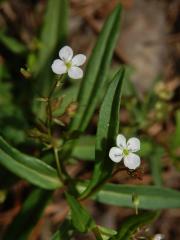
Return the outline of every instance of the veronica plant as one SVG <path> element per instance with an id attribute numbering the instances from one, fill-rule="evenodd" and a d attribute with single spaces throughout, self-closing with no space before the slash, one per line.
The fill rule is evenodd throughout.
<path id="1" fill-rule="evenodd" d="M 84 72 L 80 67 L 86 62 L 86 57 L 83 53 L 73 56 L 73 48 L 62 44 L 64 40 L 60 42 L 58 33 L 65 25 L 63 11 L 67 10 L 67 4 L 66 0 L 59 1 L 55 0 L 49 0 L 47 15 L 55 11 L 53 18 L 48 18 L 43 32 L 48 32 L 48 27 L 53 33 L 53 38 L 48 50 L 41 50 L 36 57 L 40 59 L 40 66 L 31 70 L 35 78 L 41 76 L 43 66 L 48 74 L 44 77 L 48 83 L 46 87 L 42 87 L 42 79 L 37 79 L 40 92 L 47 95 L 38 96 L 34 95 L 33 102 L 39 100 L 44 106 L 44 112 L 39 120 L 38 108 L 32 108 L 36 124 L 29 134 L 35 141 L 34 146 L 43 152 L 42 158 L 28 155 L 11 146 L 4 138 L 0 137 L 0 164 L 12 173 L 32 184 L 31 191 L 25 200 L 21 209 L 4 234 L 4 239 L 15 239 L 22 240 L 28 238 L 40 217 L 45 207 L 52 198 L 53 190 L 62 189 L 70 212 L 61 223 L 51 239 L 56 240 L 63 240 L 74 239 L 75 234 L 91 232 L 97 240 L 114 240 L 137 239 L 136 235 L 144 225 L 149 224 L 159 216 L 159 210 L 166 208 L 175 208 L 180 207 L 179 195 L 178 191 L 158 186 L 115 184 L 111 181 L 113 176 L 119 171 L 125 170 L 130 177 L 138 173 L 141 168 L 140 156 L 135 153 L 140 150 L 140 143 L 141 136 L 131 138 L 127 141 L 123 134 L 118 134 L 124 130 L 119 128 L 120 120 L 119 115 L 121 95 L 123 94 L 123 86 L 128 80 L 128 70 L 127 66 L 121 66 L 111 80 L 108 79 L 108 73 L 117 39 L 120 26 L 121 6 L 117 5 L 105 22 L 91 55 L 88 60 Z M 88 197 L 100 203 L 133 208 L 140 210 L 123 222 L 119 228 L 111 229 L 97 225 L 96 221 L 80 202 Z M 95 162 L 91 179 L 84 180 L 71 176 L 68 170 L 68 165 L 73 158 L 78 165 L 78 160 L 90 160 Z M 96 135 L 87 136 L 86 130 L 96 109 L 100 109 Z M 71 87 L 68 82 L 69 78 L 76 79 L 77 88 Z M 54 51 L 60 43 L 59 54 L 60 59 L 54 59 Z M 143 235 L 144 239 L 157 239 L 157 237 Z M 71 93 L 65 105 L 67 89 Z M 52 28 L 60 23 L 64 25 L 60 28 Z M 42 34 L 44 42 L 47 42 L 46 34 Z M 59 110 L 64 106 L 64 111 L 59 114 Z M 74 95 L 73 102 L 68 100 Z M 51 62 L 46 58 L 51 55 Z M 121 163 L 122 159 L 126 168 Z M 49 80 L 46 76 L 52 76 Z M 141 147 L 143 151 L 143 143 Z"/>

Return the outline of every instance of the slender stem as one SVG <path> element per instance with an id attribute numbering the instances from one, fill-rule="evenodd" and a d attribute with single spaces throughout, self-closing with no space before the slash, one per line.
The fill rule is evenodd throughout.
<path id="1" fill-rule="evenodd" d="M 56 80 L 53 85 L 49 93 L 48 98 L 50 99 L 52 96 L 54 92 L 56 87 L 57 87 L 58 80 Z"/>
<path id="2" fill-rule="evenodd" d="M 64 182 L 62 169 L 61 166 L 59 157 L 58 150 L 57 148 L 53 148 L 55 160 L 56 162 L 58 175 L 61 182 Z"/>
<path id="3" fill-rule="evenodd" d="M 52 134 L 52 129 L 51 131 L 52 123 L 52 110 L 51 103 L 51 99 L 56 87 L 57 87 L 58 80 L 56 80 L 52 87 L 52 89 L 51 89 L 47 99 L 47 118 L 48 132 L 50 137 Z"/>
<path id="4" fill-rule="evenodd" d="M 54 157 L 56 162 L 58 175 L 61 182 L 64 182 L 63 175 L 63 166 L 61 164 L 59 157 L 58 150 L 54 143 L 53 142 L 52 124 L 53 117 L 52 112 L 51 102 L 53 94 L 54 94 L 56 87 L 62 87 L 63 81 L 66 76 L 67 75 L 62 75 L 59 79 L 55 81 L 51 89 L 47 98 L 47 118 L 48 134 L 51 141 L 53 147 Z"/>
<path id="5" fill-rule="evenodd" d="M 47 121 L 49 136 L 53 135 L 52 134 L 52 128 L 51 130 L 52 124 L 52 117 L 53 119 L 52 113 L 51 100 L 54 92 L 56 88 L 57 87 L 61 88 L 63 84 L 64 80 L 64 79 L 66 76 L 66 74 L 63 75 L 58 79 L 55 81 L 51 89 L 47 98 L 47 112 L 48 116 Z"/>

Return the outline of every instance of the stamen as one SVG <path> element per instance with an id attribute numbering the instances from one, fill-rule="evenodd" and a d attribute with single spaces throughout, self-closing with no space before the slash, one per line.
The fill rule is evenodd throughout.
<path id="1" fill-rule="evenodd" d="M 126 157 L 127 156 L 129 155 L 129 150 L 127 149 L 123 149 L 123 153 Z"/>
<path id="2" fill-rule="evenodd" d="M 65 63 L 68 69 L 71 68 L 72 64 L 71 62 L 67 62 Z"/>

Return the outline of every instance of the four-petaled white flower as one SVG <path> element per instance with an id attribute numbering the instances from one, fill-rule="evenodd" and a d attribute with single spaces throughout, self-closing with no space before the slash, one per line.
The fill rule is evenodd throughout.
<path id="1" fill-rule="evenodd" d="M 79 79 L 83 77 L 83 72 L 81 68 L 78 67 L 82 65 L 83 65 L 86 60 L 86 56 L 83 54 L 78 54 L 73 57 L 73 50 L 68 46 L 64 46 L 64 47 L 60 49 L 59 54 L 60 59 L 55 59 L 52 64 L 52 71 L 57 74 L 61 75 L 62 74 L 68 73 L 69 77 L 73 79 Z"/>
<path id="2" fill-rule="evenodd" d="M 133 153 L 139 150 L 140 150 L 140 142 L 138 138 L 133 137 L 131 138 L 126 142 L 126 138 L 121 134 L 119 134 L 116 139 L 116 143 L 117 147 L 112 147 L 109 152 L 109 156 L 111 160 L 117 163 L 124 159 L 124 165 L 128 168 L 132 170 L 133 170 L 140 166 L 140 158 L 137 154 Z"/>

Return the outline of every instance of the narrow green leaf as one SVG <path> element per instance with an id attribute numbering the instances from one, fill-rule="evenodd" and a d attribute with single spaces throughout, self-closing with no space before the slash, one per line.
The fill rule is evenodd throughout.
<path id="1" fill-rule="evenodd" d="M 175 130 L 173 134 L 170 138 L 169 144 L 169 148 L 171 156 L 172 156 L 173 162 L 177 169 L 180 170 L 180 110 L 177 110 L 176 115 L 176 125 Z"/>
<path id="2" fill-rule="evenodd" d="M 81 136 L 77 141 L 72 153 L 72 157 L 83 160 L 88 161 L 94 161 L 95 159 L 95 136 Z"/>
<path id="3" fill-rule="evenodd" d="M 72 157 L 82 160 L 87 161 L 95 161 L 95 136 L 81 136 L 83 137 L 79 137 L 79 138 L 76 142 L 76 144 L 72 152 Z M 149 141 L 145 140 L 141 140 L 141 149 L 139 155 L 144 158 L 144 157 L 147 158 L 151 156 L 152 156 L 153 147 L 153 143 Z M 124 83 L 123 85 L 123 90 L 124 88 Z"/>
<path id="4" fill-rule="evenodd" d="M 72 238 L 72 236 L 75 231 L 74 227 L 71 220 L 67 219 L 65 219 L 63 223 L 60 226 L 58 230 L 57 232 L 56 230 L 56 232 L 51 239 L 52 240 L 71 240 Z"/>
<path id="5" fill-rule="evenodd" d="M 176 129 L 174 134 L 172 138 L 172 142 L 171 145 L 174 149 L 176 148 L 180 148 L 180 111 L 179 109 L 176 113 Z"/>
<path id="6" fill-rule="evenodd" d="M 179 208 L 180 206 L 180 192 L 178 191 L 167 188 L 162 187 L 150 186 L 141 186 L 125 185 L 107 184 L 95 195 L 93 199 L 99 202 L 124 207 L 129 207 L 133 208 L 132 199 L 132 193 L 137 194 L 140 201 L 138 208 L 141 209 L 154 209 Z M 82 191 L 85 188 L 83 187 Z"/>
<path id="7" fill-rule="evenodd" d="M 72 224 L 72 223 L 71 219 L 66 219 L 60 226 L 58 230 L 55 233 L 51 239 L 52 240 L 72 240 L 73 235 L 79 232 L 77 232 L 77 231 Z M 115 230 L 109 228 L 103 227 L 98 225 L 98 229 L 101 235 L 103 240 L 108 240 L 109 238 L 117 233 Z"/>
<path id="8" fill-rule="evenodd" d="M 71 214 L 72 222 L 74 226 L 78 231 L 83 233 L 88 231 L 94 227 L 96 226 L 94 222 L 94 221 L 90 215 L 81 205 L 73 196 L 67 193 L 66 194 L 66 198 L 71 210 Z"/>
<path id="9" fill-rule="evenodd" d="M 141 139 L 141 148 L 139 152 L 140 157 L 145 158 L 146 158 L 150 157 L 154 149 L 152 141 L 149 141 L 149 139 Z"/>
<path id="10" fill-rule="evenodd" d="M 4 31 L 1 31 L 0 34 L 0 42 L 8 49 L 15 54 L 20 54 L 25 53 L 27 49 L 25 45 L 22 43 L 16 40 L 16 39 L 5 34 Z"/>
<path id="11" fill-rule="evenodd" d="M 96 240 L 103 240 L 103 238 L 100 231 L 98 227 L 97 226 L 93 228 L 92 231 L 94 233 Z"/>
<path id="12" fill-rule="evenodd" d="M 91 193 L 98 185 L 100 185 L 111 175 L 114 164 L 109 158 L 109 154 L 108 154 L 110 147 L 112 147 L 114 143 L 115 137 L 117 136 L 119 129 L 119 116 L 120 100 L 122 85 L 126 72 L 125 68 L 122 68 L 115 76 L 108 89 L 101 107 L 99 116 L 98 127 L 97 131 L 96 144 L 95 161 L 96 161 L 94 170 L 92 178 L 88 187 L 84 194 L 81 195 L 84 197 Z"/>
<path id="13" fill-rule="evenodd" d="M 98 226 L 98 228 L 102 236 L 103 240 L 109 240 L 109 238 L 117 233 L 117 231 L 113 230 L 115 229 L 100 226 Z"/>
<path id="14" fill-rule="evenodd" d="M 162 186 L 163 181 L 162 180 L 162 171 L 161 160 L 164 153 L 164 149 L 162 147 L 156 146 L 157 147 L 153 149 L 155 150 L 150 154 L 149 158 L 150 160 L 151 174 L 152 172 L 153 182 L 158 186 Z"/>
<path id="15" fill-rule="evenodd" d="M 68 0 L 48 0 L 47 3 L 47 7 L 44 22 L 40 38 L 41 46 L 37 58 L 36 66 L 35 64 L 33 70 L 35 77 L 35 83 L 36 88 L 34 90 L 36 98 L 37 92 L 41 96 L 47 96 L 51 85 L 54 78 L 54 73 L 52 72 L 51 65 L 54 59 L 57 58 L 59 49 L 65 44 L 67 37 L 67 32 L 68 28 L 67 24 L 68 20 Z M 33 107 L 35 111 L 39 118 L 44 118 L 45 109 L 45 105 L 35 100 Z"/>
<path id="16" fill-rule="evenodd" d="M 28 239 L 28 236 L 33 228 L 36 224 L 42 214 L 43 211 L 52 194 L 52 192 L 44 191 L 45 190 L 35 189 L 37 190 L 33 190 L 25 201 L 19 213 L 15 218 L 8 228 L 5 235 L 3 239 L 5 240 L 16 239 L 21 240 Z"/>
<path id="17" fill-rule="evenodd" d="M 46 15 L 45 13 L 44 22 L 40 38 L 41 42 L 41 47 L 39 53 L 38 60 L 38 64 L 36 70 L 37 73 L 44 71 L 47 67 L 47 63 L 51 62 L 54 54 L 54 52 L 59 44 L 61 45 L 66 42 L 65 41 L 67 37 L 67 32 L 68 28 L 67 24 L 68 12 L 68 1 L 66 0 L 49 0 L 47 4 Z M 49 71 L 51 71 L 50 66 L 49 67 Z"/>
<path id="18" fill-rule="evenodd" d="M 79 106 L 78 111 L 76 115 L 73 119 L 72 123 L 70 127 L 70 131 L 79 130 L 77 131 L 83 132 L 86 128 L 92 116 L 97 104 L 101 91 L 101 90 L 104 85 L 106 79 L 114 48 L 117 40 L 120 24 L 121 6 L 117 5 L 115 9 L 110 15 L 106 21 L 97 41 L 96 45 L 89 60 L 85 73 L 84 77 L 79 90 L 78 101 Z"/>
<path id="19" fill-rule="evenodd" d="M 179 152 L 180 146 L 180 111 L 179 109 L 176 113 L 176 127 L 175 131 L 171 137 L 170 140 L 170 144 L 169 144 L 171 155 L 172 153 L 172 156 L 175 160 L 175 165 L 177 162 L 177 166 L 179 169 L 180 163 L 180 156 Z"/>
<path id="20" fill-rule="evenodd" d="M 133 234 L 137 231 L 138 228 L 148 224 L 155 220 L 157 218 L 158 214 L 157 212 L 147 212 L 137 215 L 128 217 L 126 220 L 125 219 L 121 225 L 121 227 L 115 236 L 112 237 L 108 240 L 128 240 L 132 239 Z"/>
<path id="21" fill-rule="evenodd" d="M 20 152 L 14 148 L 9 145 L 1 136 L 0 139 L 0 164 L 16 175 L 28 181 L 33 184 L 42 188 L 52 190 L 50 189 L 55 189 L 62 186 L 62 185 L 59 180 L 58 177 L 57 173 L 55 169 L 36 158 L 27 155 Z"/>

